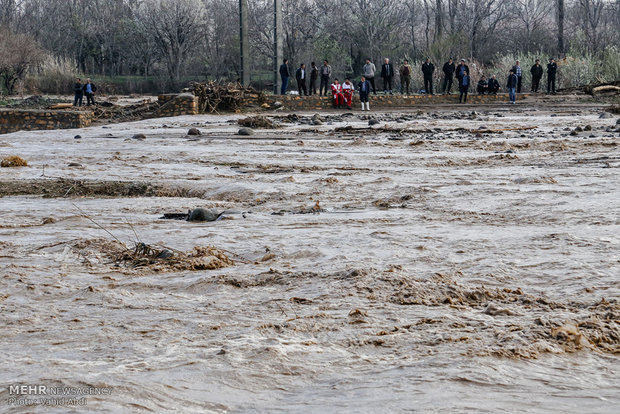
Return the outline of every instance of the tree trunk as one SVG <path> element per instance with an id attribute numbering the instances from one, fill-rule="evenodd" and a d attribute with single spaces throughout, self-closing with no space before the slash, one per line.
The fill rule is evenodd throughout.
<path id="1" fill-rule="evenodd" d="M 557 13 L 558 35 L 558 55 L 563 55 L 565 51 L 564 38 L 564 19 L 565 15 L 564 0 L 557 0 Z"/>
<path id="2" fill-rule="evenodd" d="M 442 36 L 443 24 L 443 11 L 442 0 L 436 0 L 436 4 L 435 25 L 435 39 L 433 40 L 437 41 L 440 40 Z"/>

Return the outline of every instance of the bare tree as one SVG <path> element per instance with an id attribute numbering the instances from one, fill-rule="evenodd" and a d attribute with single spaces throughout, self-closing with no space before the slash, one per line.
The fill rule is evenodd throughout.
<path id="1" fill-rule="evenodd" d="M 143 16 L 149 23 L 155 43 L 157 49 L 166 63 L 168 76 L 171 86 L 179 86 L 183 65 L 200 35 L 200 27 L 204 12 L 203 5 L 197 0 L 156 0 L 150 3 L 144 3 Z"/>
<path id="2" fill-rule="evenodd" d="M 27 71 L 31 66 L 36 65 L 43 61 L 45 54 L 36 43 L 32 37 L 22 34 L 17 34 L 12 32 L 5 28 L 0 30 L 0 77 L 8 94 L 13 93 L 16 82 L 23 79 Z"/>

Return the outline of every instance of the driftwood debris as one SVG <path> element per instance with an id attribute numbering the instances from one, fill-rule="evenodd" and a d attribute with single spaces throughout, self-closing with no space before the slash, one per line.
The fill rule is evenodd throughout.
<path id="1" fill-rule="evenodd" d="M 219 111 L 235 111 L 241 109 L 244 105 L 247 98 L 254 98 L 260 103 L 262 96 L 262 92 L 258 91 L 251 87 L 245 87 L 238 83 L 221 84 L 211 81 L 207 82 L 192 82 L 189 89 L 194 95 L 198 97 L 198 110 L 202 113 L 216 113 Z"/>

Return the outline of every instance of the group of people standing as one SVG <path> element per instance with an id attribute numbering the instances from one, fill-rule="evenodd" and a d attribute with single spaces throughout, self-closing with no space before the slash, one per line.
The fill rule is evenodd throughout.
<path id="1" fill-rule="evenodd" d="M 81 107 L 83 102 L 83 96 L 86 95 L 87 101 L 87 106 L 95 105 L 95 93 L 97 89 L 95 85 L 92 83 L 89 77 L 84 85 L 79 77 L 77 78 L 73 88 L 74 94 L 74 99 L 73 106 Z"/>
<path id="2" fill-rule="evenodd" d="M 362 70 L 362 76 L 358 86 L 362 99 L 362 111 L 366 107 L 369 111 L 368 100 L 370 89 L 376 96 L 376 88 L 375 79 L 378 72 L 383 80 L 383 94 L 393 94 L 393 82 L 395 75 L 394 67 L 389 58 L 385 58 L 379 73 L 371 60 L 367 58 Z M 327 95 L 333 69 L 325 59 L 320 69 L 312 62 L 309 76 L 303 63 L 295 72 L 299 95 L 308 95 L 317 94 L 317 82 L 320 77 L 319 95 Z M 443 66 L 442 70 L 444 75 L 442 87 L 443 92 L 450 95 L 454 80 L 458 81 L 459 103 L 466 103 L 469 90 L 472 84 L 469 68 L 465 59 L 461 59 L 457 66 L 451 57 Z M 334 99 L 334 106 L 339 107 L 345 105 L 350 108 L 354 87 L 348 78 L 341 85 L 336 78 L 331 85 L 331 93 Z M 520 62 L 516 61 L 515 65 L 510 70 L 506 84 L 511 104 L 516 102 L 516 94 L 521 93 L 523 73 Z M 501 85 L 494 74 L 488 79 L 483 74 L 476 86 L 476 91 L 480 94 L 497 94 Z M 433 95 L 433 78 L 436 66 L 427 57 L 421 67 L 424 81 L 423 93 Z M 401 94 L 409 94 L 413 69 L 406 58 L 399 69 Z M 531 92 L 535 93 L 539 91 L 544 71 L 538 58 L 530 70 L 532 77 Z M 547 93 L 555 93 L 557 66 L 554 58 L 550 58 L 547 67 Z M 285 94 L 288 87 L 288 82 L 290 75 L 287 58 L 279 69 L 282 80 L 281 94 Z M 309 78 L 309 90 L 305 82 Z"/>

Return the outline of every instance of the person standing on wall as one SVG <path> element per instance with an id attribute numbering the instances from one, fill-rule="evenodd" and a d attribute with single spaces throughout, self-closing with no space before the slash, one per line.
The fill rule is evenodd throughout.
<path id="1" fill-rule="evenodd" d="M 424 87 L 426 94 L 433 95 L 433 82 L 432 78 L 435 68 L 434 64 L 430 62 L 430 58 L 427 57 L 424 64 L 422 65 L 422 69 L 424 80 Z"/>
<path id="2" fill-rule="evenodd" d="M 536 58 L 535 64 L 532 66 L 530 71 L 532 76 L 532 81 L 531 92 L 537 93 L 539 89 L 540 83 L 540 81 L 543 75 L 543 69 L 541 65 L 540 64 L 540 60 Z"/>
<path id="3" fill-rule="evenodd" d="M 381 76 L 383 80 L 384 94 L 388 93 L 392 94 L 392 80 L 394 75 L 394 71 L 393 66 L 390 62 L 388 58 L 384 58 L 384 64 L 382 65 Z"/>
<path id="4" fill-rule="evenodd" d="M 460 88 L 461 83 L 461 79 L 465 72 L 470 73 L 469 67 L 465 64 L 465 59 L 461 59 L 460 63 L 456 68 L 456 70 L 455 75 L 458 81 L 459 86 Z"/>
<path id="5" fill-rule="evenodd" d="M 281 95 L 285 95 L 288 87 L 288 83 L 290 75 L 289 69 L 288 66 L 288 59 L 284 59 L 283 64 L 280 66 L 279 71 L 281 78 Z"/>
<path id="6" fill-rule="evenodd" d="M 409 91 L 411 78 L 412 69 L 409 64 L 408 60 L 405 59 L 403 64 L 400 69 L 400 74 L 401 86 L 400 91 L 402 95 L 406 89 L 406 94 L 409 95 Z"/>
<path id="7" fill-rule="evenodd" d="M 298 90 L 299 96 L 302 96 L 302 91 L 305 96 L 309 95 L 308 94 L 306 84 L 306 74 L 305 65 L 306 64 L 302 63 L 296 72 L 296 81 L 298 86 Z"/>
<path id="8" fill-rule="evenodd" d="M 371 84 L 373 93 L 374 94 L 376 95 L 375 79 L 375 75 L 376 69 L 375 64 L 371 62 L 370 58 L 366 58 L 366 63 L 363 67 L 363 73 L 366 80 Z"/>
<path id="9" fill-rule="evenodd" d="M 316 65 L 314 61 L 313 63 L 312 61 L 311 66 L 310 82 L 309 93 L 311 95 L 316 95 L 317 93 L 317 88 L 316 83 L 318 78 L 319 70 Z"/>
<path id="10" fill-rule="evenodd" d="M 471 82 L 470 78 L 469 73 L 466 69 L 462 75 L 459 79 L 459 88 L 460 94 L 459 99 L 459 103 L 464 102 L 462 103 L 466 103 L 468 92 L 469 87 Z"/>
<path id="11" fill-rule="evenodd" d="M 451 90 L 453 82 L 455 71 L 455 65 L 451 57 L 443 66 L 444 80 L 442 89 L 444 93 L 451 94 Z"/>
<path id="12" fill-rule="evenodd" d="M 556 80 L 557 68 L 557 64 L 554 59 L 555 58 L 550 58 L 547 67 L 547 94 L 551 93 L 556 95 Z"/>
<path id="13" fill-rule="evenodd" d="M 509 94 L 509 98 L 511 103 L 514 104 L 516 103 L 516 89 L 518 84 L 518 80 L 513 67 L 510 71 L 506 86 L 507 89 Z"/>
<path id="14" fill-rule="evenodd" d="M 361 76 L 361 80 L 358 84 L 358 86 L 362 111 L 365 109 L 365 104 L 368 111 L 370 110 L 369 105 L 369 96 L 371 84 L 365 77 L 366 76 Z"/>
<path id="15" fill-rule="evenodd" d="M 77 78 L 73 88 L 74 92 L 74 99 L 73 106 L 81 107 L 82 106 L 83 98 L 83 86 L 80 78 Z"/>
<path id="16" fill-rule="evenodd" d="M 96 104 L 94 96 L 97 89 L 96 86 L 92 83 L 90 78 L 88 78 L 86 84 L 84 84 L 83 89 L 85 96 L 86 94 L 87 102 L 87 106 L 94 105 Z"/>
<path id="17" fill-rule="evenodd" d="M 328 62 L 328 60 L 324 60 L 322 68 L 320 70 L 321 79 L 320 86 L 320 95 L 324 95 L 323 94 L 327 95 L 329 86 L 329 80 L 331 76 L 332 71 L 331 67 Z"/>
<path id="18" fill-rule="evenodd" d="M 520 62 L 517 60 L 515 65 L 512 67 L 513 72 L 517 78 L 517 84 L 516 91 L 517 93 L 521 93 L 522 81 L 522 70 L 520 66 Z"/>

